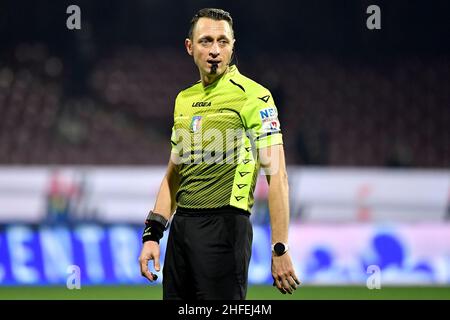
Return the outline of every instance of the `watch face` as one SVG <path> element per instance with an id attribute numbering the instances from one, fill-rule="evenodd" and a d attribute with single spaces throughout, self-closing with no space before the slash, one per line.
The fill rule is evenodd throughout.
<path id="1" fill-rule="evenodd" d="M 277 255 L 282 255 L 285 251 L 285 246 L 284 244 L 279 242 L 274 245 L 274 250 Z"/>

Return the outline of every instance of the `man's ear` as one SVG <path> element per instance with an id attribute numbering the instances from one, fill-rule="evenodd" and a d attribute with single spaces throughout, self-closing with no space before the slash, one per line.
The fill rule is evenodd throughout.
<path id="1" fill-rule="evenodd" d="M 232 47 L 231 56 L 230 60 L 228 64 L 232 64 L 230 63 L 232 62 L 234 57 L 235 57 L 235 45 L 234 47 L 236 39 L 233 39 L 232 42 Z"/>
<path id="2" fill-rule="evenodd" d="M 193 54 L 192 45 L 192 41 L 188 38 L 186 38 L 185 41 L 185 46 L 188 53 L 188 54 L 192 56 Z"/>

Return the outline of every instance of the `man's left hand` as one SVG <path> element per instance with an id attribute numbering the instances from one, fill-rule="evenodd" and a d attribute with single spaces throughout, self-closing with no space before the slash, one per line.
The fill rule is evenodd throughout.
<path id="1" fill-rule="evenodd" d="M 301 284 L 297 277 L 294 270 L 292 263 L 291 258 L 288 252 L 287 252 L 280 256 L 272 255 L 272 276 L 274 280 L 273 285 L 277 287 L 281 293 L 285 294 L 287 293 L 292 294 L 295 289 Z"/>

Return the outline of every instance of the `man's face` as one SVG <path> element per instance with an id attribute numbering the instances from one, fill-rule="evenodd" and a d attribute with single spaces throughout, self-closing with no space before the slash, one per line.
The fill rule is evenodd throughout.
<path id="1" fill-rule="evenodd" d="M 195 63 L 199 69 L 202 77 L 206 76 L 210 78 L 214 78 L 225 71 L 231 59 L 234 43 L 234 39 L 232 30 L 228 22 L 220 19 L 219 21 L 208 18 L 199 18 L 193 31 L 193 39 L 186 39 L 185 43 L 188 53 L 193 56 Z"/>

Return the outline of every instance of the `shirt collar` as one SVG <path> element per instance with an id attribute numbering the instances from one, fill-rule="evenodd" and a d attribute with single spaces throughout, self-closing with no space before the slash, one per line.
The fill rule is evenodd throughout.
<path id="1" fill-rule="evenodd" d="M 205 87 L 202 86 L 205 91 L 214 88 L 227 81 L 232 77 L 237 74 L 240 73 L 235 65 L 231 65 L 227 68 L 229 69 L 218 79 L 212 83 Z"/>

